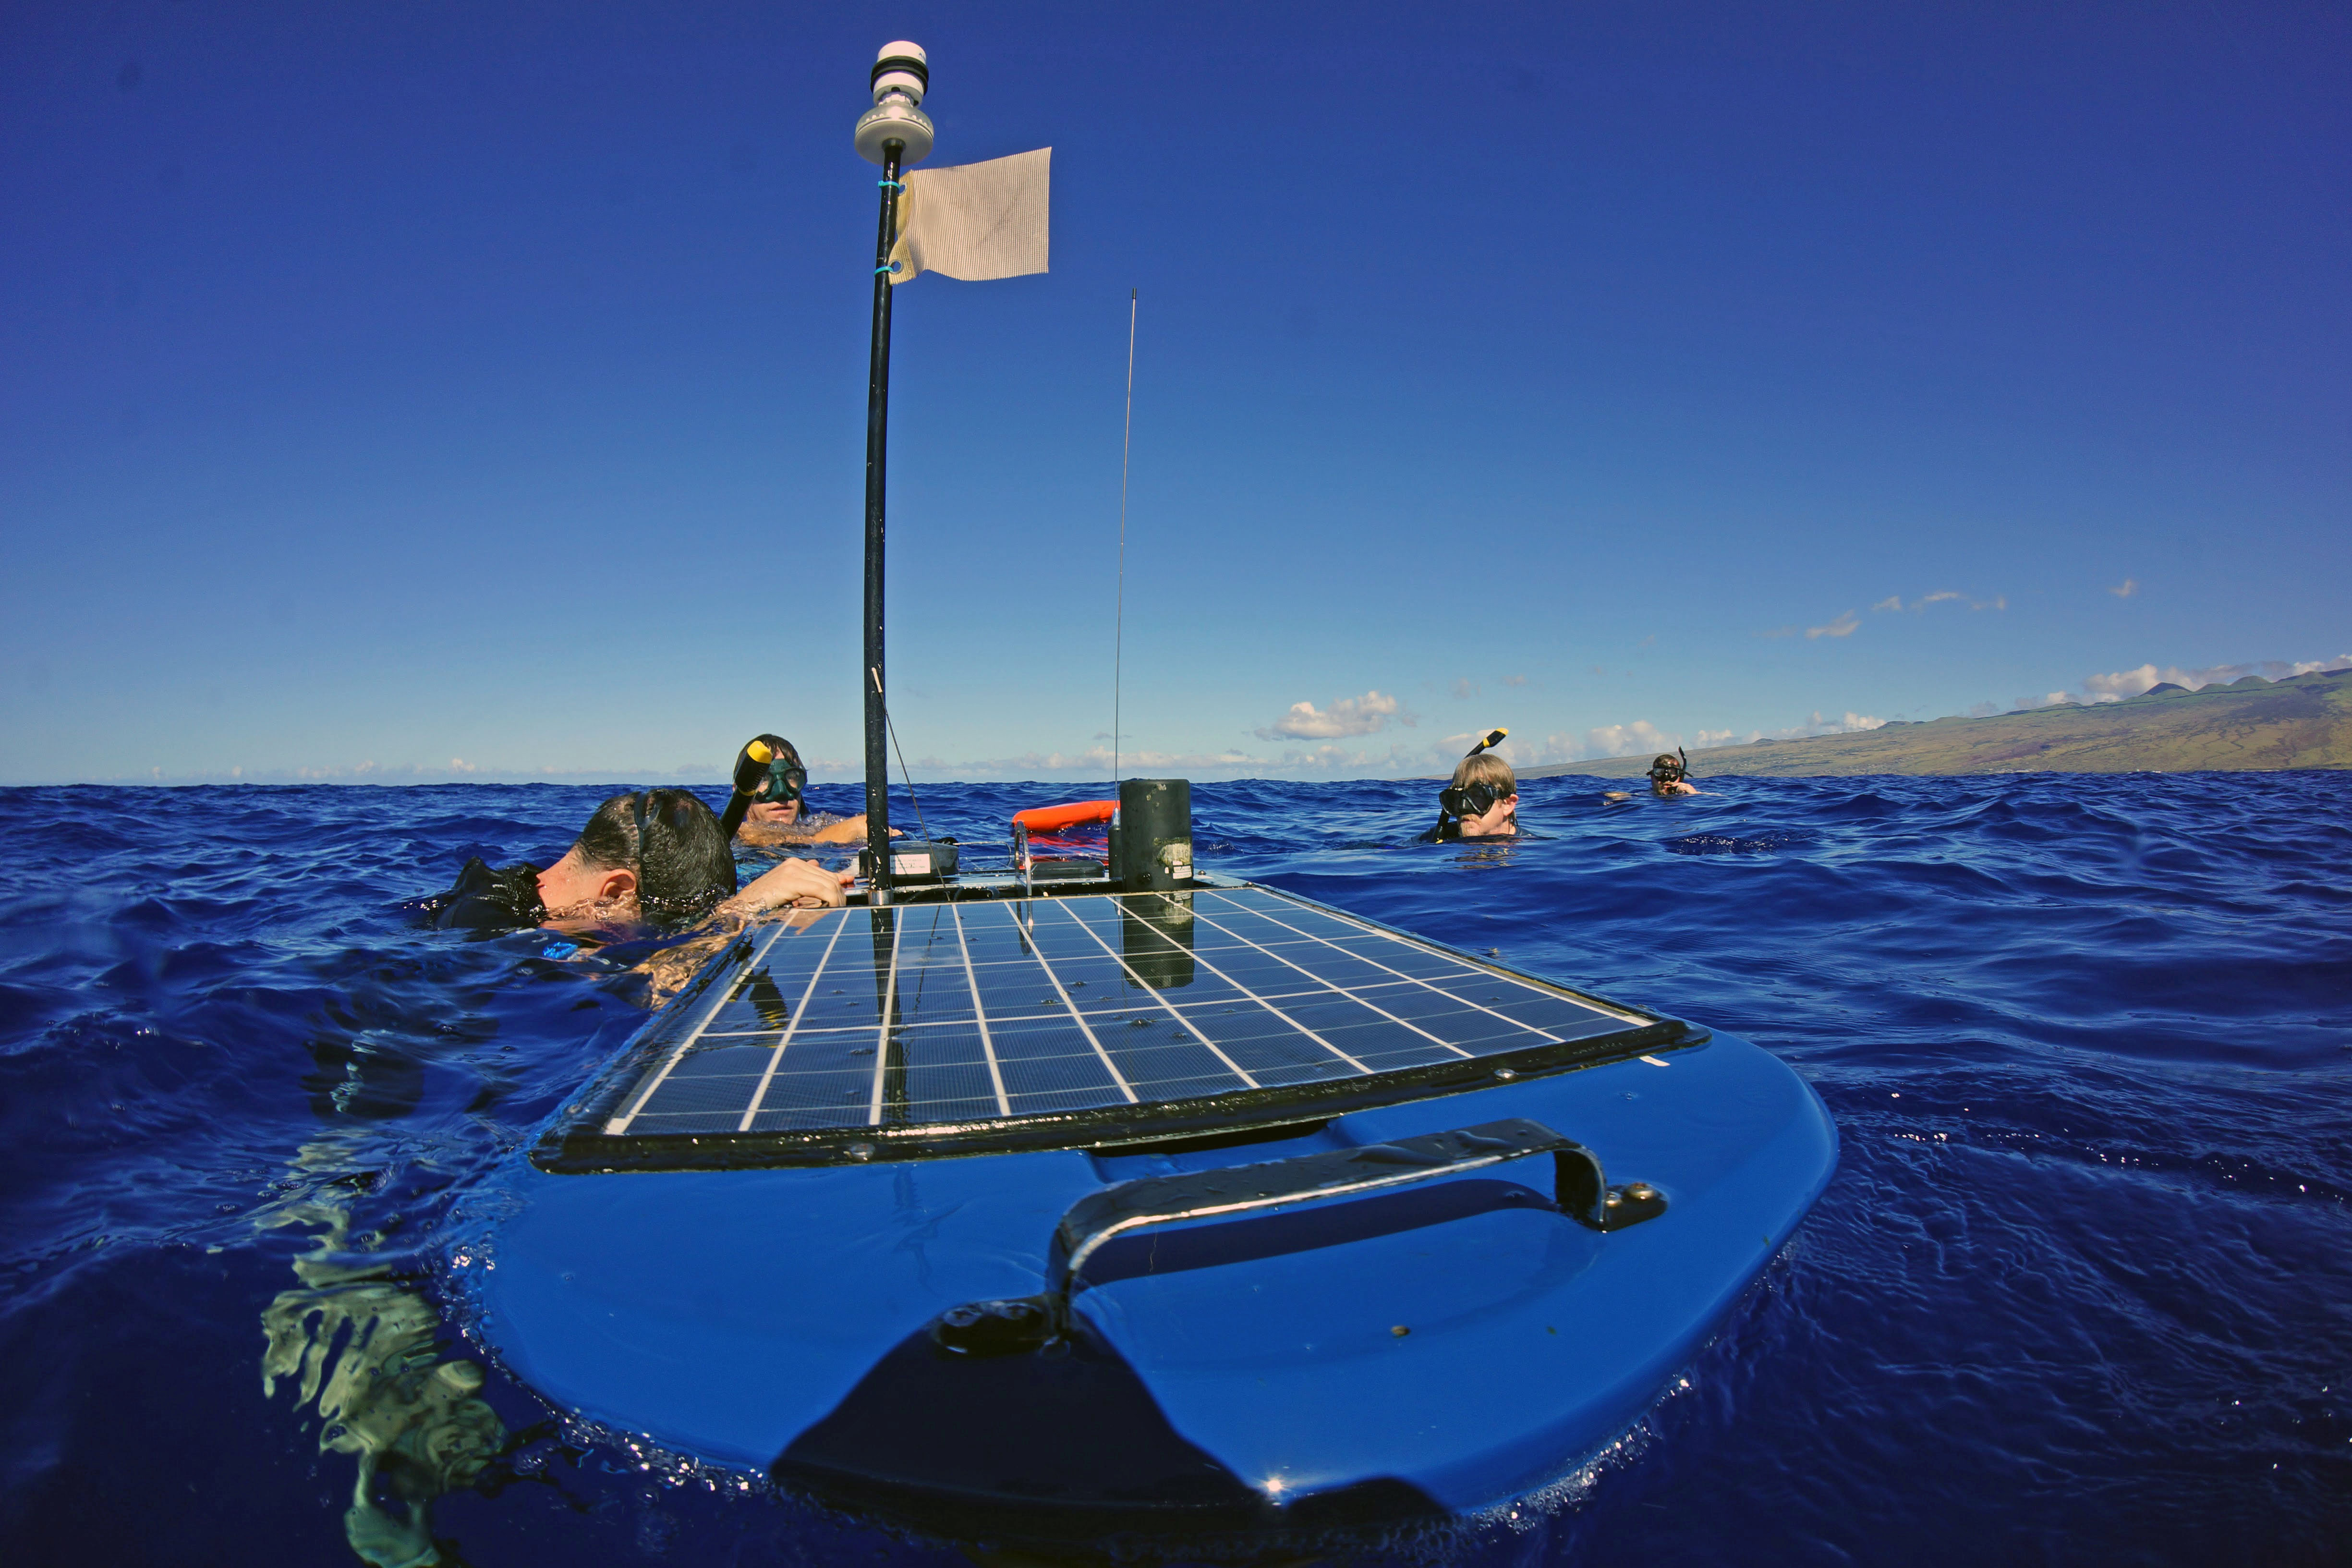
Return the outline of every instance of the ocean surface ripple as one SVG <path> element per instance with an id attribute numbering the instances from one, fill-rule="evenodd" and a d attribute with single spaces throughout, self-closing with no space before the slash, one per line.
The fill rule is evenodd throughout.
<path id="1" fill-rule="evenodd" d="M 2321 774 L 1705 780 L 1700 798 L 1607 802 L 1598 779 L 1528 781 L 1521 819 L 1538 837 L 1500 847 L 1412 844 L 1433 814 L 1433 784 L 1241 783 L 1194 787 L 1200 859 L 1552 977 L 1751 1037 L 1814 1082 L 1842 1127 L 1843 1165 L 1819 1208 L 1720 1335 L 1609 1461 L 1508 1514 L 1436 1537 L 1360 1548 L 1357 1559 L 1463 1563 L 2345 1563 L 2352 1534 L 2352 775 Z M 494 1369 L 482 1383 L 446 1316 L 450 1207 L 644 1019 L 629 976 L 528 933 L 473 939 L 420 929 L 412 901 L 446 885 L 465 858 L 551 859 L 607 790 L 570 786 L 0 790 L 0 1555 L 11 1563 L 218 1563 L 971 1562 L 955 1548 L 899 1538 L 562 1424 Z M 979 866 L 1000 859 L 1010 810 L 1100 793 L 1100 786 L 925 785 L 922 811 Z M 847 786 L 818 786 L 819 805 L 855 809 Z"/>

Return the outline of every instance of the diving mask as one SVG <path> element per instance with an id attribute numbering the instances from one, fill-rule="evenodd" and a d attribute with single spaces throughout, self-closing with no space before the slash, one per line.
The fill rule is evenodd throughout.
<path id="1" fill-rule="evenodd" d="M 807 774 L 806 769 L 784 755 L 777 755 L 769 764 L 767 770 L 752 790 L 752 800 L 762 803 L 791 803 L 803 801 Z"/>
<path id="2" fill-rule="evenodd" d="M 1506 793 L 1488 784 L 1475 783 L 1465 786 L 1449 785 L 1440 791 L 1441 810 L 1451 816 L 1466 818 L 1483 816 L 1499 801 L 1509 797 Z"/>

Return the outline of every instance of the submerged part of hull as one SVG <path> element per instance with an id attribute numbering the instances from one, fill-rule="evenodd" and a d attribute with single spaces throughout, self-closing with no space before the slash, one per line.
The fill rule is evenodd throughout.
<path id="1" fill-rule="evenodd" d="M 774 1479 L 832 1502 L 961 1537 L 1095 1539 L 1116 1535 L 1222 1534 L 1383 1524 L 1444 1516 L 1444 1507 L 1407 1482 L 1382 1477 L 1299 1498 L 1292 1506 L 1250 1483 L 1173 1427 L 1142 1375 L 1083 1321 L 1047 1354 L 972 1358 L 944 1349 L 928 1326 L 895 1345 L 832 1412 L 794 1440 L 770 1470 Z"/>

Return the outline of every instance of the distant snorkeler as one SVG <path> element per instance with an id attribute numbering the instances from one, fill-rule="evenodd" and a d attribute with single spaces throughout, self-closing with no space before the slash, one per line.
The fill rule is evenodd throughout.
<path id="1" fill-rule="evenodd" d="M 1660 797 L 1702 794 L 1687 779 L 1688 766 L 1686 755 L 1678 745 L 1676 753 L 1661 753 L 1654 757 L 1647 774 L 1653 795 Z M 1601 796 L 1603 802 L 1612 804 L 1621 803 L 1633 798 L 1628 791 L 1605 791 Z"/>
<path id="2" fill-rule="evenodd" d="M 1675 754 L 1661 753 L 1654 757 L 1648 773 L 1652 793 L 1657 797 L 1702 794 L 1687 780 L 1688 767 L 1686 753 L 1678 746 Z"/>
<path id="3" fill-rule="evenodd" d="M 440 930 L 497 931 L 543 926 L 584 935 L 603 928 L 651 924 L 674 931 L 716 921 L 740 921 L 772 907 L 839 907 L 848 876 L 801 859 L 786 859 L 740 891 L 731 853 L 714 812 L 686 790 L 667 789 L 617 795 L 602 803 L 566 853 L 546 868 L 524 861 L 495 869 L 478 858 L 468 860 L 452 888 L 425 902 L 428 923 Z"/>
<path id="4" fill-rule="evenodd" d="M 1439 793 L 1441 811 L 1438 824 L 1420 837 L 1423 843 L 1516 837 L 1520 832 L 1515 817 L 1518 800 L 1514 772 L 1507 762 L 1489 750 L 1507 735 L 1507 730 L 1493 730 L 1457 763 L 1450 784 Z"/>
<path id="5" fill-rule="evenodd" d="M 813 811 L 803 797 L 808 773 L 795 748 L 780 735 L 763 734 L 748 743 L 737 760 L 738 777 L 749 771 L 746 764 L 755 745 L 771 753 L 736 836 L 747 844 L 861 842 L 867 837 L 866 814 L 845 817 Z"/>

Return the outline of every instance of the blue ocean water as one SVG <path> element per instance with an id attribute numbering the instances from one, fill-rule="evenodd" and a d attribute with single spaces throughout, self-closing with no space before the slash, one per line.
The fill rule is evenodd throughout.
<path id="1" fill-rule="evenodd" d="M 2077 1562 L 2301 1563 L 2352 1560 L 2352 776 L 2308 774 L 1705 781 L 1701 798 L 1606 804 L 1595 779 L 1529 780 L 1521 819 L 1542 837 L 1502 847 L 1411 844 L 1433 815 L 1431 784 L 1238 783 L 1194 790 L 1202 862 L 1756 1039 L 1813 1081 L 1842 1125 L 1843 1166 L 1813 1215 L 1718 1338 L 1591 1478 L 1475 1528 L 1338 1556 L 1485 1564 Z M 970 1563 L 956 1546 L 908 1540 L 571 1432 L 494 1369 L 478 1389 L 444 1297 L 451 1208 L 644 1019 L 629 977 L 530 933 L 476 939 L 420 930 L 409 902 L 446 885 L 464 858 L 551 859 L 606 791 L 572 787 L 0 790 L 0 1559 L 46 1563 Z M 1066 787 L 931 785 L 921 792 L 928 824 L 988 862 L 1010 810 L 1081 795 Z M 359 1363 L 413 1372 L 373 1406 L 333 1373 Z M 376 1498 L 443 1492 L 416 1521 L 394 1503 L 347 1517 L 364 1465 Z M 439 1445 L 472 1445 L 489 1463 L 452 1488 Z M 854 810 L 854 791 L 819 787 L 818 805 Z"/>

